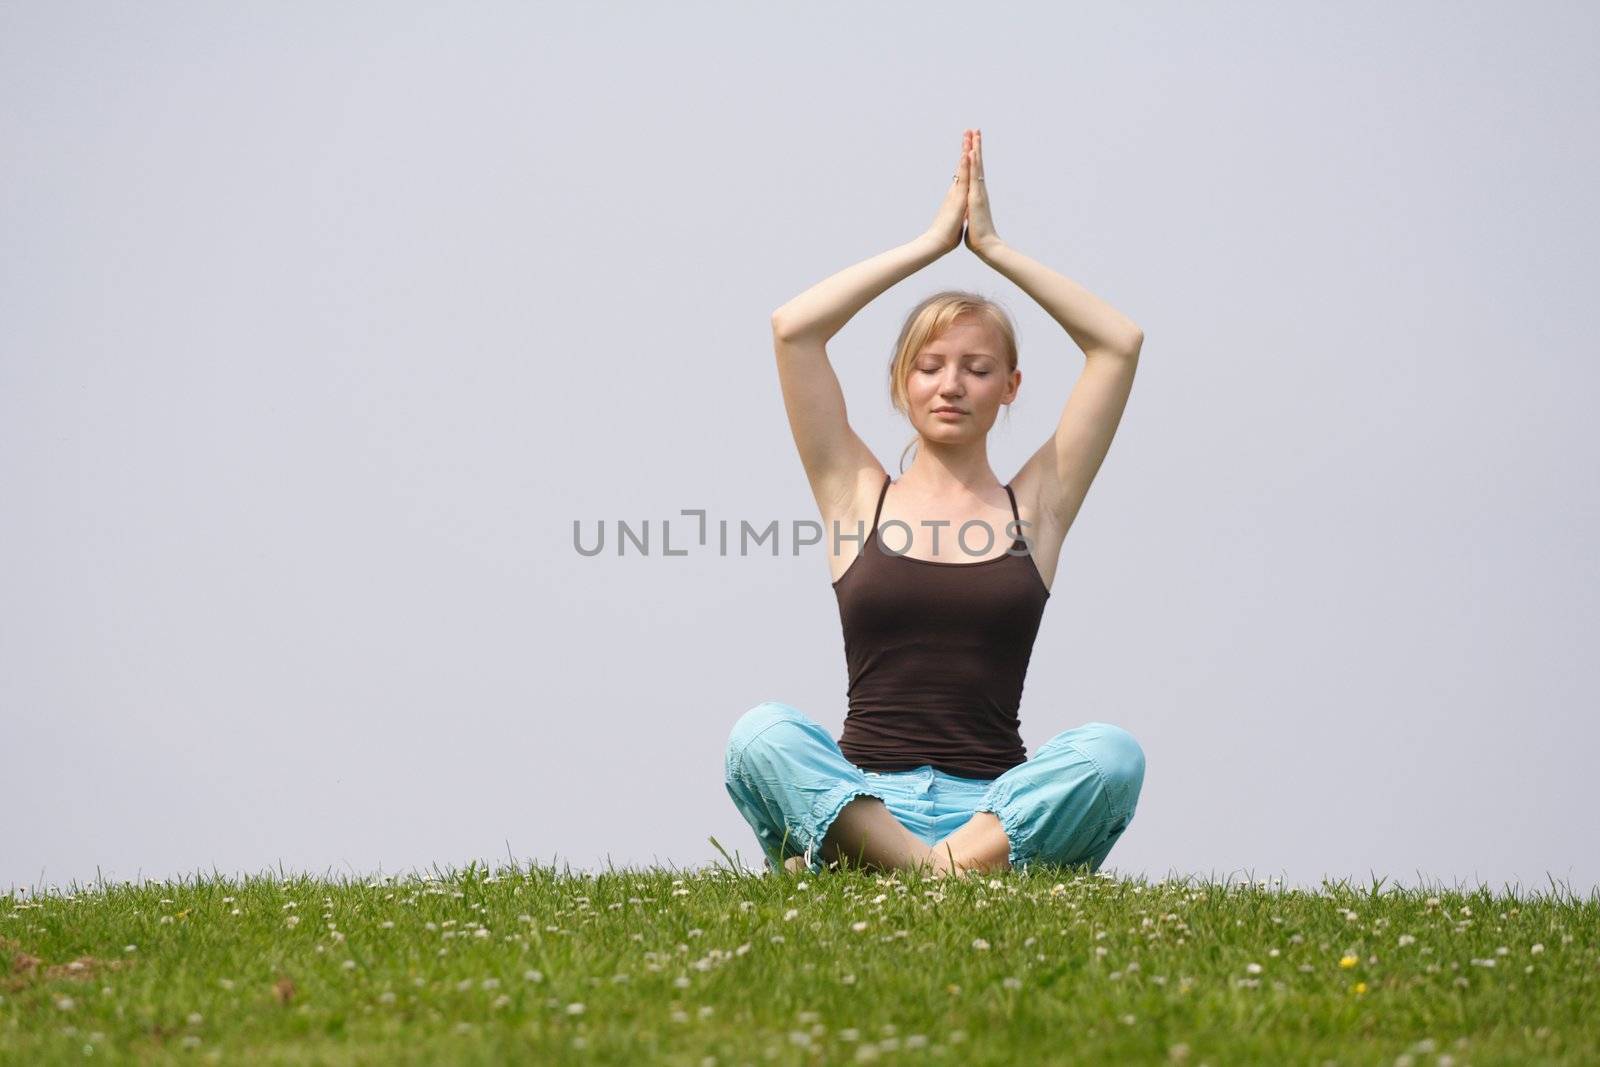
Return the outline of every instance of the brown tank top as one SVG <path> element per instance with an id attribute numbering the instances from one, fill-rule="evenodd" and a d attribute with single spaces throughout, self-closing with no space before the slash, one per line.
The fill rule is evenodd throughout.
<path id="1" fill-rule="evenodd" d="M 1018 713 L 1027 668 L 1049 592 L 1025 542 L 1018 536 L 1004 556 L 968 563 L 921 560 L 882 549 L 877 527 L 890 479 L 886 474 L 871 527 L 856 559 L 833 585 L 839 604 L 849 679 L 847 715 L 838 744 L 845 757 L 863 770 L 898 771 L 926 765 L 959 777 L 992 779 L 1028 759 L 1020 734 Z M 1022 530 L 1013 491 L 1006 485 L 1018 531 Z M 946 527 L 939 532 L 954 538 L 956 528 Z"/>

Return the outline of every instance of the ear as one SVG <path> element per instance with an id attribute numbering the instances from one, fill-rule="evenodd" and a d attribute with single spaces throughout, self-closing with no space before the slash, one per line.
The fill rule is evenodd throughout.
<path id="1" fill-rule="evenodd" d="M 1016 370 L 1011 373 L 1007 391 L 1003 398 L 1002 403 L 1007 404 L 1014 402 L 1019 391 L 1022 378 L 1022 371 Z"/>

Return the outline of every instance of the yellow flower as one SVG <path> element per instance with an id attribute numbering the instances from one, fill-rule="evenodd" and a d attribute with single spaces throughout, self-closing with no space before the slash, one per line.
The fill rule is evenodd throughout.
<path id="1" fill-rule="evenodd" d="M 1367 991 L 1367 986 L 1365 982 L 1357 982 L 1352 988 L 1353 992 L 1359 995 L 1364 995 Z"/>
<path id="2" fill-rule="evenodd" d="M 1359 961 L 1358 957 L 1353 955 L 1345 954 L 1339 961 L 1340 968 L 1345 969 L 1349 969 L 1355 967 Z"/>

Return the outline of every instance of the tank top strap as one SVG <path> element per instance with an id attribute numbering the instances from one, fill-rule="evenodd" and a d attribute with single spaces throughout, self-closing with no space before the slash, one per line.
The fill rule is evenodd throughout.
<path id="1" fill-rule="evenodd" d="M 1023 543 L 1023 539 L 1020 535 L 1020 531 L 1023 529 L 1014 493 L 1011 484 L 1007 483 L 1005 486 L 1010 502 L 1019 536 L 1013 539 L 1013 547 L 1019 543 Z"/>
<path id="2" fill-rule="evenodd" d="M 886 473 L 885 478 L 877 503 L 873 520 L 872 531 L 876 531 L 881 513 L 882 506 L 892 477 Z"/>

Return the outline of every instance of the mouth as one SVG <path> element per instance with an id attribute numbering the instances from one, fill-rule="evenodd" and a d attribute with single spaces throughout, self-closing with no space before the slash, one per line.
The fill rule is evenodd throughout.
<path id="1" fill-rule="evenodd" d="M 966 412 L 949 406 L 934 409 L 933 414 L 937 415 L 956 416 L 966 415 Z"/>

